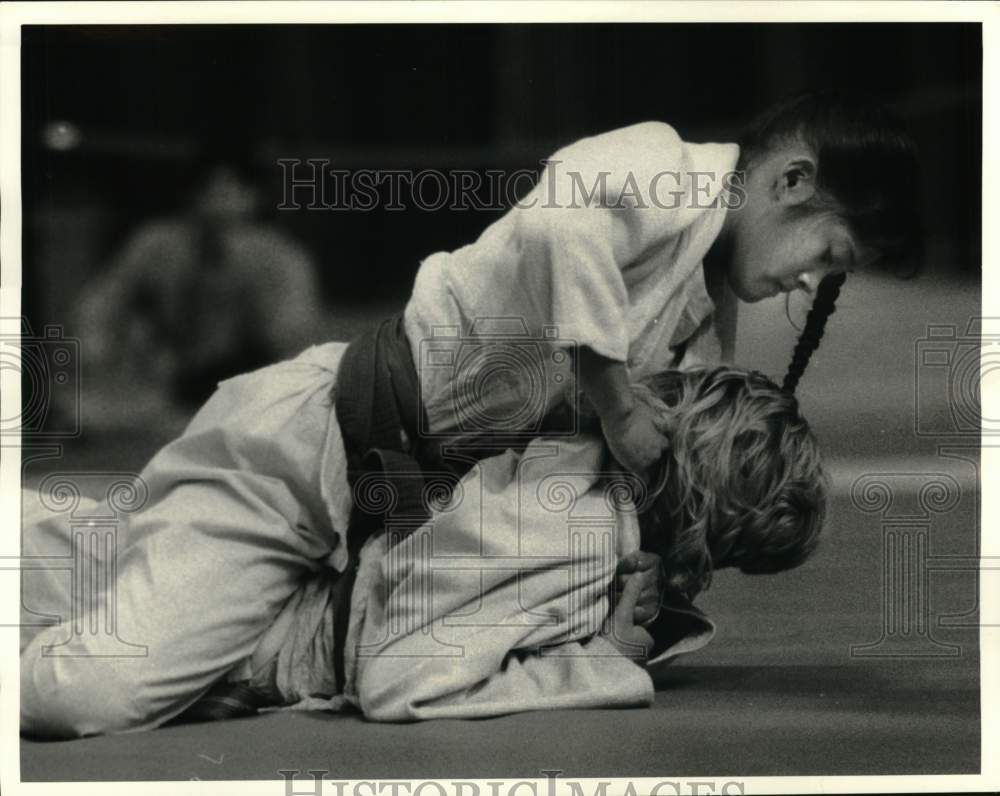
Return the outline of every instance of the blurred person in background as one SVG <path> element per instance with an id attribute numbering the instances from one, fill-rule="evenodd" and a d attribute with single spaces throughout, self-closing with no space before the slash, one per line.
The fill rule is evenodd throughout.
<path id="1" fill-rule="evenodd" d="M 320 293 L 312 260 L 300 245 L 256 218 L 260 198 L 245 170 L 231 163 L 212 164 L 196 191 L 190 210 L 180 217 L 153 220 L 137 229 L 127 240 L 111 266 L 82 297 L 78 324 L 85 365 L 92 379 L 126 404 L 125 414 L 160 413 L 169 406 L 185 417 L 211 394 L 220 380 L 291 356 L 323 336 Z M 86 404 L 111 422 L 122 423 L 122 413 L 109 409 L 104 395 Z"/>

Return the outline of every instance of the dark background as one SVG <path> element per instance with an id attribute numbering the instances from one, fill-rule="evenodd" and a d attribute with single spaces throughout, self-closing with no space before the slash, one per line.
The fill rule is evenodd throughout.
<path id="1" fill-rule="evenodd" d="M 129 232 L 146 219 L 182 211 L 205 162 L 219 157 L 248 163 L 262 189 L 271 220 L 304 243 L 315 259 L 328 300 L 405 299 L 420 259 L 437 250 L 456 248 L 474 239 L 496 212 L 371 211 L 367 212 L 277 211 L 283 184 L 277 158 L 322 157 L 343 168 L 538 168 L 542 158 L 581 136 L 652 118 L 670 122 L 688 140 L 730 140 L 753 113 L 784 95 L 816 87 L 860 89 L 883 99 L 906 118 L 922 150 L 932 268 L 969 276 L 979 273 L 982 49 L 978 24 L 888 24 L 607 24 L 25 27 L 23 33 L 24 307 L 33 324 L 64 323 L 76 289 L 104 266 Z M 46 124 L 65 120 L 80 129 L 79 145 L 65 151 L 52 150 L 42 140 Z"/>

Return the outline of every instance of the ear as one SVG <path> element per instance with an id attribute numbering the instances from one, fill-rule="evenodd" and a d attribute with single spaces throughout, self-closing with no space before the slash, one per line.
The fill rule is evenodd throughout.
<path id="1" fill-rule="evenodd" d="M 816 193 L 816 185 L 817 165 L 814 159 L 807 155 L 801 155 L 785 161 L 780 170 L 774 186 L 774 199 L 781 204 L 791 206 L 804 204 L 812 199 Z"/>

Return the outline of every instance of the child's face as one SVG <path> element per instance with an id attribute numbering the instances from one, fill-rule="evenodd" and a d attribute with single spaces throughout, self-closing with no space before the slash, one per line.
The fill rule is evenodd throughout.
<path id="1" fill-rule="evenodd" d="M 861 244 L 843 219 L 833 209 L 815 209 L 809 203 L 815 196 L 815 163 L 808 151 L 785 149 L 765 157 L 748 172 L 746 180 L 747 201 L 743 207 L 730 211 L 731 255 L 728 271 L 730 286 L 742 301 L 753 302 L 798 289 L 814 293 L 823 277 L 831 273 L 846 272 L 867 267 L 875 260 L 877 253 Z"/>

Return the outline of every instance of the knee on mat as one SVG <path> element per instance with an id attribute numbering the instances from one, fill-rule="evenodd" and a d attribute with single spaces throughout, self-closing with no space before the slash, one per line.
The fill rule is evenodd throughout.
<path id="1" fill-rule="evenodd" d="M 38 738 L 61 739 L 142 729 L 151 725 L 150 718 L 151 708 L 141 696 L 144 690 L 139 677 L 142 659 L 125 660 L 109 658 L 42 656 L 40 646 L 32 643 L 21 656 L 21 732 Z"/>

